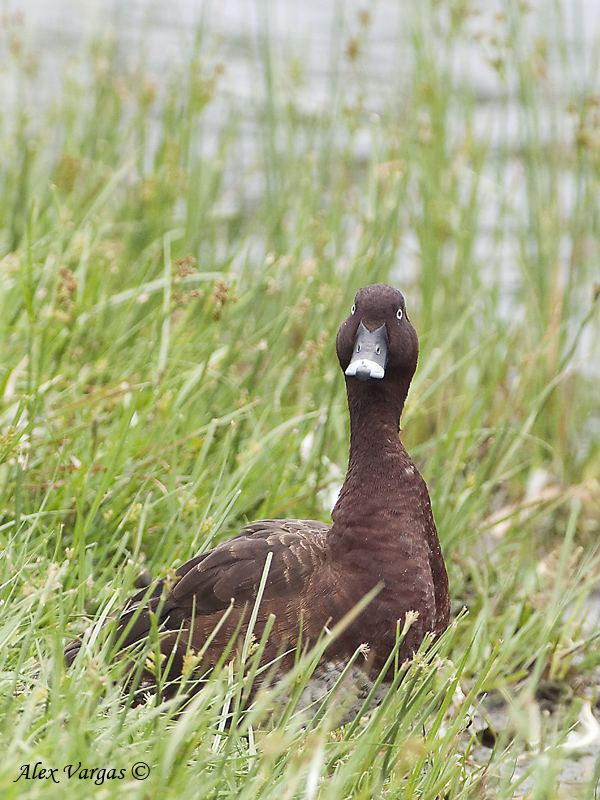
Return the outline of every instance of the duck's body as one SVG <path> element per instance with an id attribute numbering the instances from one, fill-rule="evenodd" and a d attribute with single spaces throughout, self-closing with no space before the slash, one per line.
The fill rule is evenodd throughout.
<path id="1" fill-rule="evenodd" d="M 169 662 L 168 679 L 182 675 L 186 651 L 200 652 L 212 634 L 202 662 L 203 671 L 217 663 L 236 633 L 242 639 L 270 552 L 271 561 L 254 631 L 258 640 L 270 615 L 275 617 L 262 660 L 266 664 L 279 657 L 279 675 L 293 665 L 300 639 L 303 646 L 316 642 L 325 628 L 334 626 L 377 586 L 380 590 L 350 625 L 329 645 L 305 693 L 307 702 L 334 685 L 345 664 L 361 647 L 368 655 L 361 673 L 359 698 L 366 693 L 395 646 L 397 634 L 410 610 L 419 614 L 400 647 L 399 662 L 412 656 L 428 632 L 438 635 L 447 627 L 449 616 L 448 581 L 425 483 L 398 438 L 400 416 L 418 356 L 418 339 L 407 317 L 402 294 L 388 286 L 378 285 L 359 290 L 352 314 L 341 326 L 337 338 L 338 357 L 346 378 L 351 427 L 349 469 L 332 516 L 333 524 L 295 520 L 263 520 L 248 526 L 238 536 L 187 562 L 169 579 L 158 582 L 149 599 L 147 590 L 132 599 L 121 614 L 117 634 L 124 648 L 149 636 L 152 613 L 158 613 L 161 651 Z M 77 640 L 66 648 L 66 662 L 72 663 L 81 645 Z M 148 671 L 142 682 L 151 684 L 155 676 Z"/>

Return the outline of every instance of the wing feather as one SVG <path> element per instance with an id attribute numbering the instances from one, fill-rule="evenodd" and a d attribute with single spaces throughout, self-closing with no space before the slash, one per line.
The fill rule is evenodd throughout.
<path id="1" fill-rule="evenodd" d="M 283 520 L 262 520 L 245 527 L 238 536 L 187 562 L 175 572 L 174 578 L 161 579 L 149 596 L 147 590 L 137 593 L 121 616 L 117 633 L 125 630 L 133 615 L 138 615 L 122 645 L 127 646 L 142 638 L 150 628 L 150 614 L 160 611 L 159 623 L 169 630 L 179 627 L 186 615 L 200 617 L 226 610 L 233 600 L 234 606 L 242 606 L 256 599 L 268 553 L 273 553 L 263 597 L 265 601 L 289 597 L 299 594 L 305 589 L 314 573 L 326 560 L 325 546 L 330 524 L 313 521 Z M 164 596 L 165 586 L 174 579 L 175 583 Z"/>

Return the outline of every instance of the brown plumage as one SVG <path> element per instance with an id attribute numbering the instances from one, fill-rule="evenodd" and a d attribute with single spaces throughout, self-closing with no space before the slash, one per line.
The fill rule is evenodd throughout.
<path id="1" fill-rule="evenodd" d="M 263 657 L 264 664 L 279 656 L 279 675 L 294 663 L 299 635 L 305 645 L 316 642 L 326 626 L 332 627 L 377 585 L 381 589 L 363 612 L 328 646 L 306 693 L 306 703 L 334 684 L 342 667 L 361 646 L 368 645 L 369 657 L 359 678 L 359 697 L 364 695 L 386 662 L 408 611 L 418 611 L 418 618 L 406 635 L 399 652 L 400 663 L 413 654 L 428 631 L 438 635 L 447 627 L 450 607 L 447 576 L 425 483 L 398 438 L 400 417 L 418 358 L 418 337 L 407 317 L 402 293 L 380 283 L 358 291 L 351 313 L 338 330 L 336 350 L 346 381 L 351 430 L 350 454 L 347 475 L 332 515 L 333 524 L 296 520 L 262 520 L 245 527 L 240 535 L 188 561 L 170 577 L 158 582 L 152 592 L 145 590 L 131 599 L 121 614 L 116 635 L 123 648 L 146 639 L 150 631 L 152 614 L 158 614 L 161 652 L 171 659 L 167 679 L 180 677 L 186 651 L 200 651 L 226 611 L 230 612 L 205 652 L 202 671 L 217 663 L 239 626 L 238 637 L 243 637 L 269 552 L 272 558 L 254 632 L 259 639 L 270 614 L 275 619 Z M 68 665 L 73 661 L 82 643 L 74 640 L 64 651 Z M 141 682 L 148 687 L 155 677 L 145 670 Z"/>

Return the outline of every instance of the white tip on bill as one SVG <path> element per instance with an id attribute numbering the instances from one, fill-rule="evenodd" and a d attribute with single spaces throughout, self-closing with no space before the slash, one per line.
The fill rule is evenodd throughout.
<path id="1" fill-rule="evenodd" d="M 379 364 L 368 359 L 362 359 L 358 360 L 353 360 L 349 365 L 345 372 L 346 376 L 355 376 L 361 380 L 366 380 L 371 378 L 382 379 L 385 374 L 384 368 Z"/>

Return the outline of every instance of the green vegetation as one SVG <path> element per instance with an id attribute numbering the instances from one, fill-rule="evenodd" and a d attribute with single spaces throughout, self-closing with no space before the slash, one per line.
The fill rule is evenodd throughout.
<path id="1" fill-rule="evenodd" d="M 307 108 L 302 61 L 262 39 L 254 65 L 260 84 L 244 109 L 220 89 L 228 77 L 217 43 L 202 29 L 188 61 L 159 80 L 130 52 L 125 67 L 116 43 L 102 39 L 82 48 L 55 97 L 31 103 L 37 66 L 16 19 L 3 18 L 2 75 L 15 80 L 16 96 L 0 110 L 0 639 L 1 797 L 98 796 L 336 800 L 347 798 L 597 798 L 600 763 L 562 796 L 558 787 L 559 772 L 574 755 L 565 738 L 590 696 L 600 668 L 599 627 L 581 621 L 599 575 L 600 437 L 598 356 L 600 117 L 596 71 L 573 75 L 554 3 L 535 12 L 508 0 L 489 33 L 463 2 L 408 4 L 398 88 L 377 99 L 366 90 L 371 49 L 369 13 L 350 19 L 332 50 L 331 103 L 324 109 Z M 259 517 L 329 517 L 325 494 L 346 470 L 348 431 L 344 386 L 334 352 L 334 335 L 359 287 L 380 280 L 401 287 L 421 342 L 420 363 L 403 419 L 403 439 L 429 483 L 456 610 L 467 606 L 435 651 L 416 660 L 406 678 L 379 709 L 338 730 L 333 702 L 312 721 L 297 716 L 283 686 L 260 700 L 238 726 L 226 727 L 226 713 L 240 710 L 242 683 L 227 663 L 183 715 L 174 706 L 129 708 L 108 679 L 109 668 L 91 645 L 68 674 L 61 663 L 64 641 L 105 618 L 130 594 L 142 564 L 155 576 Z M 481 110 L 460 59 L 475 51 L 506 92 L 498 113 L 499 141 Z M 36 764 L 59 769 L 59 785 L 21 772 Z M 480 703 L 485 692 L 503 705 L 503 726 Z M 136 761 L 151 766 L 146 781 L 131 776 Z M 543 692 L 562 698 L 544 712 Z"/>

